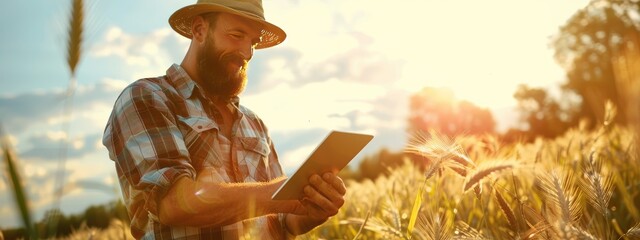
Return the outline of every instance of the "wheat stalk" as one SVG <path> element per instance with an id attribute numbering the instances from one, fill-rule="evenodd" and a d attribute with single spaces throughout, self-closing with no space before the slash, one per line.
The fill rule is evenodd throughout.
<path id="1" fill-rule="evenodd" d="M 541 181 L 542 191 L 547 195 L 547 199 L 551 201 L 552 204 L 547 204 L 560 212 L 559 216 L 563 222 L 568 223 L 575 221 L 579 218 L 582 212 L 582 206 L 579 201 L 580 193 L 573 185 L 573 174 L 570 172 L 564 173 L 562 177 L 559 177 L 557 171 L 551 171 L 551 174 L 547 173 L 539 174 L 538 176 Z"/>
<path id="2" fill-rule="evenodd" d="M 365 228 L 372 231 L 377 232 L 386 236 L 393 236 L 397 238 L 403 238 L 404 236 L 401 231 L 393 227 L 388 225 L 387 222 L 384 221 L 379 218 L 371 218 L 365 226 Z"/>
<path id="3" fill-rule="evenodd" d="M 66 59 L 71 75 L 68 87 L 65 96 L 65 100 L 63 108 L 63 114 L 69 119 L 63 123 L 63 130 L 67 135 L 68 139 L 70 135 L 69 132 L 71 111 L 73 107 L 73 94 L 77 85 L 76 78 L 76 68 L 81 56 L 81 52 L 83 40 L 84 10 L 84 5 L 83 0 L 72 0 L 71 10 L 69 18 Z M 55 197 L 54 208 L 59 208 L 61 199 L 64 193 L 66 162 L 68 147 L 65 143 L 61 148 L 59 153 L 60 157 L 58 165 L 58 173 L 55 180 Z M 57 228 L 57 222 L 56 218 L 51 218 L 46 221 L 51 221 L 50 228 L 51 232 L 54 232 Z"/>
<path id="4" fill-rule="evenodd" d="M 606 217 L 608 216 L 608 208 L 609 202 L 613 193 L 614 179 L 612 174 L 607 174 L 603 176 L 596 170 L 594 153 L 590 156 L 590 161 L 586 161 L 585 174 L 584 172 L 583 184 L 586 188 L 584 192 L 592 206 L 601 214 Z"/>
<path id="5" fill-rule="evenodd" d="M 440 134 L 434 131 L 430 131 L 429 133 L 419 132 L 411 136 L 409 143 L 405 151 L 411 153 L 432 159 L 451 159 L 456 158 L 456 161 L 464 162 L 468 158 L 458 159 L 460 156 L 462 150 L 460 145 L 455 141 L 446 136 Z"/>
<path id="6" fill-rule="evenodd" d="M 462 176 L 466 176 L 469 167 L 475 167 L 475 165 L 471 159 L 464 153 L 461 146 L 457 140 L 453 140 L 434 131 L 431 131 L 427 134 L 420 132 L 413 134 L 405 151 L 405 152 L 415 154 L 431 160 L 429 167 L 425 172 L 426 179 L 431 178 L 435 173 L 440 172 L 446 167 L 447 167 Z"/>
<path id="7" fill-rule="evenodd" d="M 439 134 L 432 130 L 429 134 L 419 133 L 413 135 L 407 148 L 406 152 L 417 154 L 426 158 L 433 159 L 429 167 L 425 172 L 425 178 L 423 183 L 417 193 L 411 211 L 407 228 L 407 236 L 411 238 L 415 226 L 419 219 L 419 212 L 424 198 L 423 196 L 427 181 L 437 172 L 441 172 L 444 167 L 448 167 L 463 176 L 465 176 L 469 165 L 474 166 L 473 162 L 462 152 L 462 147 L 457 142 Z"/>
<path id="8" fill-rule="evenodd" d="M 537 239 L 541 238 L 544 239 L 548 239 L 548 235 L 546 234 L 544 235 L 542 234 L 547 232 L 547 230 L 551 228 L 551 225 L 549 224 L 545 221 L 540 221 L 535 224 L 531 225 L 530 224 L 530 229 L 528 231 L 524 233 L 523 239 Z"/>
<path id="9" fill-rule="evenodd" d="M 470 226 L 465 222 L 461 221 L 457 221 L 454 233 L 454 239 L 459 240 L 474 240 L 485 239 L 485 238 L 482 234 L 482 232 Z"/>
<path id="10" fill-rule="evenodd" d="M 419 211 L 422 206 L 422 204 L 424 197 L 424 190 L 426 187 L 428 177 L 426 177 L 423 183 L 418 190 L 412 207 L 408 225 L 407 228 L 407 236 L 411 237 L 414 230 L 414 226 L 418 220 Z"/>
<path id="11" fill-rule="evenodd" d="M 488 176 L 492 173 L 503 170 L 508 169 L 514 168 L 517 164 L 516 162 L 512 161 L 488 161 L 479 166 L 472 171 L 467 174 L 465 181 L 463 190 L 466 192 L 467 191 L 481 182 L 484 178 Z"/>
<path id="12" fill-rule="evenodd" d="M 568 225 L 564 225 L 561 229 L 557 229 L 558 232 L 560 232 L 560 239 L 572 239 L 591 240 L 595 240 L 599 239 L 597 238 L 588 232 L 583 229 L 582 229 L 571 224 L 566 224 Z"/>
<path id="13" fill-rule="evenodd" d="M 506 218 L 509 224 L 512 228 L 512 229 L 516 229 L 516 224 L 517 224 L 514 212 L 513 211 L 509 205 L 505 200 L 502 195 L 498 189 L 495 189 L 495 193 L 496 199 L 500 208 L 505 215 Z"/>
<path id="14" fill-rule="evenodd" d="M 640 239 L 640 222 L 638 223 L 629 229 L 628 230 L 621 238 L 627 236 L 625 237 L 629 237 L 633 239 Z"/>
<path id="15" fill-rule="evenodd" d="M 360 227 L 358 231 L 354 237 L 353 240 L 355 240 L 359 238 L 361 234 L 367 223 L 367 222 L 371 216 L 372 211 L 368 211 L 366 216 Z"/>
<path id="16" fill-rule="evenodd" d="M 84 11 L 84 7 L 83 0 L 72 0 L 72 8 L 69 21 L 68 37 L 67 42 L 67 57 L 66 57 L 68 66 L 73 76 L 75 74 L 76 68 L 81 56 L 81 51 L 83 40 L 83 33 Z"/>
<path id="17" fill-rule="evenodd" d="M 450 214 L 447 212 L 442 213 L 438 212 L 434 213 L 428 213 L 428 211 L 423 214 L 420 214 L 418 226 L 419 226 L 420 231 L 417 231 L 419 239 L 446 240 L 453 238 L 453 223 L 450 218 Z"/>
<path id="18" fill-rule="evenodd" d="M 33 225 L 32 216 L 29 204 L 30 203 L 27 195 L 24 190 L 24 185 L 16 165 L 17 160 L 12 150 L 12 148 L 9 142 L 6 138 L 1 128 L 0 129 L 0 143 L 2 146 L 3 157 L 7 168 L 7 174 L 9 177 L 11 189 L 13 190 L 14 199 L 19 209 L 21 219 L 28 236 L 32 239 L 37 239 L 38 235 L 37 228 Z"/>

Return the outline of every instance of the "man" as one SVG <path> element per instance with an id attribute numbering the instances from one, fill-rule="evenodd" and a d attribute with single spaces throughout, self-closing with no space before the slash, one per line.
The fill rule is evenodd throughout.
<path id="1" fill-rule="evenodd" d="M 252 58 L 254 49 L 267 48 L 281 43 L 286 36 L 283 30 L 264 20 L 261 0 L 200 0 L 195 4 L 179 9 L 170 17 L 169 22 L 173 29 L 192 41 L 181 65 L 172 65 L 163 77 L 139 79 L 122 91 L 115 104 L 104 133 L 103 142 L 115 164 L 124 198 L 131 221 L 131 231 L 134 238 L 153 239 L 280 239 L 307 232 L 337 213 L 344 202 L 345 186 L 340 178 L 330 173 L 322 173 L 311 176 L 309 185 L 304 188 L 304 198 L 292 201 L 273 201 L 270 197 L 284 181 L 282 169 L 265 125 L 253 112 L 239 104 L 238 94 L 242 92 L 246 83 L 247 62 Z"/>

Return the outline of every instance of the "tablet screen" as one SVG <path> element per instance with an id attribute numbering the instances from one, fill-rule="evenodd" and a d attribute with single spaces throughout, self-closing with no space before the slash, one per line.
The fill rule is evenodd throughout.
<path id="1" fill-rule="evenodd" d="M 336 174 L 343 168 L 370 142 L 373 137 L 372 135 L 336 131 L 332 131 L 312 153 L 307 159 L 285 183 L 272 195 L 272 200 L 293 200 L 302 198 L 303 194 L 303 187 L 309 184 L 308 180 L 311 175 L 316 174 L 321 174 L 327 172 L 332 172 Z"/>

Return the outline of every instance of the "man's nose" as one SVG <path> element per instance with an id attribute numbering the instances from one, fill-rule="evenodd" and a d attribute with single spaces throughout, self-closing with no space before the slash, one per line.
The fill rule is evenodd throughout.
<path id="1" fill-rule="evenodd" d="M 254 45 L 250 44 L 247 45 L 249 46 L 244 46 L 239 52 L 241 56 L 242 56 L 244 60 L 248 61 L 252 58 L 253 54 L 255 48 Z"/>

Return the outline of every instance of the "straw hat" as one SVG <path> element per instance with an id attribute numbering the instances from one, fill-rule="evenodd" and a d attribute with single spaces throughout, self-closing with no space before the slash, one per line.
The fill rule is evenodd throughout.
<path id="1" fill-rule="evenodd" d="M 180 34 L 188 38 L 192 38 L 191 25 L 194 17 L 205 13 L 214 12 L 223 12 L 238 15 L 262 24 L 263 28 L 261 37 L 261 41 L 257 44 L 256 49 L 267 48 L 283 42 L 286 37 L 286 33 L 279 27 L 266 21 L 264 17 L 264 11 L 262 5 L 262 0 L 198 0 L 196 4 L 190 5 L 182 8 L 173 13 L 169 19 L 169 23 L 174 30 Z"/>

